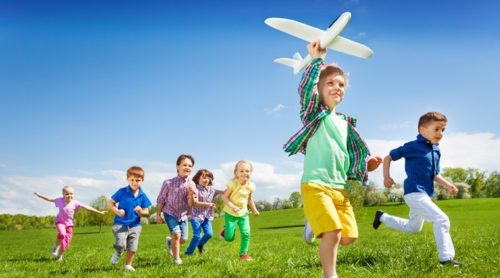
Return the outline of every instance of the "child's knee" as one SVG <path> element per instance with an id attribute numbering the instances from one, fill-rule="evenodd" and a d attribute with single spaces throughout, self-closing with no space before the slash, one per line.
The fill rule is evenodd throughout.
<path id="1" fill-rule="evenodd" d="M 127 247 L 126 242 L 126 240 L 124 239 L 122 240 L 117 240 L 114 245 L 115 250 L 119 251 L 117 252 L 119 253 L 123 252 L 126 248 Z"/>
<path id="2" fill-rule="evenodd" d="M 341 237 L 340 244 L 345 246 L 348 245 L 349 245 L 353 243 L 357 240 L 357 238 L 343 237 L 342 239 Z"/>
<path id="3" fill-rule="evenodd" d="M 212 238 L 213 235 L 212 232 L 207 232 L 207 234 L 206 232 L 204 236 L 208 239 Z"/>

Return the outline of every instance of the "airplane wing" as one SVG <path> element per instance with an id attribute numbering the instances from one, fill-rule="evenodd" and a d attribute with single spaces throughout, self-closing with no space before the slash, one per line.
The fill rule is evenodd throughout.
<path id="1" fill-rule="evenodd" d="M 324 35 L 325 31 L 302 23 L 297 21 L 292 20 L 283 18 L 269 18 L 265 20 L 265 23 L 271 27 L 283 32 L 304 40 L 308 42 L 312 42 L 319 39 Z"/>
<path id="2" fill-rule="evenodd" d="M 373 55 L 373 51 L 371 49 L 366 46 L 362 44 L 345 38 L 341 36 L 337 36 L 327 47 L 334 50 L 348 54 L 354 56 L 362 58 L 368 58 Z"/>

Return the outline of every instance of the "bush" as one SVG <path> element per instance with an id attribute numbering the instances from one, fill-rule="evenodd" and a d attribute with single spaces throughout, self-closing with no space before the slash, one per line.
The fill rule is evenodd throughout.
<path id="1" fill-rule="evenodd" d="M 367 191 L 365 195 L 365 197 L 364 204 L 368 206 L 380 205 L 387 202 L 388 199 L 386 195 L 382 192 L 378 190 L 374 190 L 370 191 Z"/>

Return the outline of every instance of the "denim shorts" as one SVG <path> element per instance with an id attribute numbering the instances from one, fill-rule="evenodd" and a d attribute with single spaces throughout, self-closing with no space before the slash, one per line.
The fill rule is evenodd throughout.
<path id="1" fill-rule="evenodd" d="M 188 228 L 187 221 L 185 220 L 180 221 L 176 218 L 164 212 L 163 214 L 164 216 L 165 222 L 171 234 L 172 233 L 180 233 L 181 235 L 181 239 L 185 240 L 186 242 L 188 239 Z"/>

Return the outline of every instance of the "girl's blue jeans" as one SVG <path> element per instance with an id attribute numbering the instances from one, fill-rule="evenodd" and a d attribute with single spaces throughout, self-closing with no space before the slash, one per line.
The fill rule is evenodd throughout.
<path id="1" fill-rule="evenodd" d="M 188 254 L 192 254 L 198 246 L 203 245 L 211 238 L 213 233 L 212 228 L 212 221 L 205 219 L 201 221 L 197 219 L 191 219 L 190 221 L 192 226 L 193 232 L 193 236 L 189 245 L 185 252 Z M 201 235 L 202 229 L 204 234 L 203 237 Z"/>

